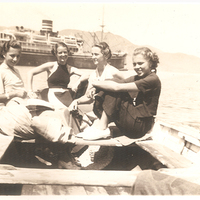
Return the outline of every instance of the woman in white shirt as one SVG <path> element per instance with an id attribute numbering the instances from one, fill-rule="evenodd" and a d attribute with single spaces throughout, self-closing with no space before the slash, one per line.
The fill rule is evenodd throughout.
<path id="1" fill-rule="evenodd" d="M 95 88 L 92 85 L 93 82 L 97 81 L 101 81 L 109 79 L 113 79 L 115 74 L 118 72 L 118 69 L 112 66 L 108 63 L 108 59 L 110 59 L 112 54 L 111 55 L 111 51 L 107 43 L 103 42 L 97 44 L 92 47 L 92 59 L 94 63 L 96 66 L 96 70 L 90 74 L 90 76 L 88 82 L 88 86 L 85 95 L 77 99 L 76 99 L 71 103 L 70 108 L 72 110 L 76 110 L 79 104 L 86 104 L 94 102 L 94 96 L 97 92 Z"/>

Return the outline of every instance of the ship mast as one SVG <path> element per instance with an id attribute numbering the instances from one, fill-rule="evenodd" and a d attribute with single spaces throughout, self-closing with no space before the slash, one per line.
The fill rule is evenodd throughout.
<path id="1" fill-rule="evenodd" d="M 103 7 L 103 13 L 102 17 L 103 15 L 102 20 L 102 25 L 99 25 L 102 27 L 101 36 L 101 43 L 103 41 L 104 27 L 105 27 L 104 22 L 104 4 Z"/>
<path id="2" fill-rule="evenodd" d="M 103 14 L 102 21 L 102 25 L 99 26 L 102 27 L 101 35 L 101 39 L 100 42 L 104 41 L 103 40 L 103 38 L 104 30 L 103 30 L 105 26 L 104 23 L 104 5 L 103 8 Z M 97 44 L 96 43 L 96 38 L 98 41 L 99 43 L 99 36 L 98 38 L 95 32 L 93 33 L 89 32 L 93 40 L 93 45 Z"/>

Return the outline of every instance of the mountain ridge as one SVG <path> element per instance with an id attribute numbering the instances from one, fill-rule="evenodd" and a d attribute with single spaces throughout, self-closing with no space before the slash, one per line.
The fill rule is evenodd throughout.
<path id="1" fill-rule="evenodd" d="M 148 47 L 153 51 L 156 52 L 159 58 L 160 62 L 159 70 L 162 71 L 173 72 L 194 73 L 200 73 L 200 58 L 196 56 L 183 53 L 171 53 L 165 52 L 157 48 L 148 45 L 144 45 Z M 112 51 L 122 51 L 127 52 L 127 64 L 126 68 L 132 68 L 132 60 L 131 56 L 133 52 L 134 49 L 139 46 L 132 43 L 128 40 L 120 36 L 109 32 L 105 32 L 107 33 L 104 33 L 103 41 L 107 42 L 111 48 Z M 101 32 L 99 31 L 92 33 L 84 31 L 69 29 L 65 29 L 61 31 L 60 30 L 60 35 L 73 35 L 77 37 L 82 37 L 82 38 L 86 43 L 84 44 L 84 48 L 86 51 L 90 51 L 91 46 L 95 43 L 93 37 L 100 38 L 101 38 Z M 99 39 L 96 40 L 97 43 Z"/>

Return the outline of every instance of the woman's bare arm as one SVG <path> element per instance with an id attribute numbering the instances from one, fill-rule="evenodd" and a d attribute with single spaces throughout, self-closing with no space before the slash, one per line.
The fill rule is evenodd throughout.
<path id="1" fill-rule="evenodd" d="M 107 81 L 97 81 L 92 83 L 94 84 L 92 84 L 94 87 L 109 91 L 116 92 L 123 92 L 134 91 L 138 91 L 138 88 L 134 82 L 128 83 L 118 83 L 114 81 L 109 80 Z"/>
<path id="2" fill-rule="evenodd" d="M 46 63 L 45 63 L 41 65 L 30 70 L 27 74 L 27 85 L 28 91 L 32 91 L 33 87 L 32 89 L 33 83 L 33 76 L 37 74 L 42 73 L 42 72 L 50 70 L 53 66 L 54 66 L 55 62 L 48 62 Z"/>

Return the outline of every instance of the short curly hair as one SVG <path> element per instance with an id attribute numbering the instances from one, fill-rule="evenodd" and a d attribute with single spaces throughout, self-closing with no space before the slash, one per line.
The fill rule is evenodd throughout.
<path id="1" fill-rule="evenodd" d="M 8 52 L 11 47 L 16 49 L 20 49 L 21 51 L 22 48 L 20 42 L 15 39 L 12 39 L 8 41 L 5 41 L 3 45 L 0 50 L 0 55 L 3 59 L 4 58 L 3 55 L 4 55 Z"/>
<path id="2" fill-rule="evenodd" d="M 111 50 L 109 46 L 106 42 L 101 42 L 99 43 L 94 45 L 93 47 L 99 47 L 101 49 L 101 53 L 104 55 L 107 60 L 109 60 L 111 58 L 112 54 Z"/>
<path id="3" fill-rule="evenodd" d="M 66 43 L 62 42 L 60 42 L 56 43 L 56 45 L 52 48 L 51 53 L 55 56 L 56 56 L 58 47 L 62 46 L 63 48 L 64 46 L 67 50 L 69 56 L 70 52 L 69 49 Z"/>
<path id="4" fill-rule="evenodd" d="M 140 54 L 142 54 L 146 60 L 150 63 L 151 69 L 157 70 L 155 69 L 158 67 L 159 59 L 156 53 L 152 52 L 148 47 L 139 47 L 135 49 L 133 53 L 133 56 Z"/>

